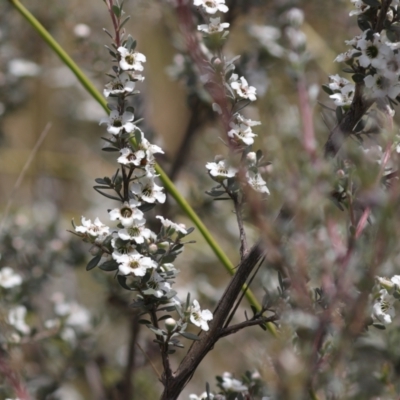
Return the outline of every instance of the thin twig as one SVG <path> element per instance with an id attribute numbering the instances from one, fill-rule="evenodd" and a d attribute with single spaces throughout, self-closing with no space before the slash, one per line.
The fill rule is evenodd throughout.
<path id="1" fill-rule="evenodd" d="M 238 331 L 247 327 L 258 325 L 263 324 L 261 323 L 273 322 L 279 319 L 279 316 L 275 315 L 274 316 L 268 317 L 264 317 L 264 316 L 257 319 L 248 320 L 241 323 L 236 324 L 223 329 L 219 332 L 219 338 L 221 338 L 232 334 L 238 332 Z"/>
<path id="2" fill-rule="evenodd" d="M 36 155 L 38 150 L 43 142 L 49 131 L 51 127 L 51 123 L 47 123 L 44 129 L 40 135 L 35 145 L 31 151 L 28 158 L 19 175 L 12 189 L 3 214 L 0 224 L 0 235 L 7 217 L 15 194 L 19 188 L 22 182 L 29 167 Z"/>
<path id="3" fill-rule="evenodd" d="M 153 363 L 151 359 L 140 345 L 137 341 L 136 344 L 136 345 L 145 357 L 149 363 L 155 373 L 158 378 L 159 381 L 162 381 L 162 378 L 160 373 L 157 369 Z"/>

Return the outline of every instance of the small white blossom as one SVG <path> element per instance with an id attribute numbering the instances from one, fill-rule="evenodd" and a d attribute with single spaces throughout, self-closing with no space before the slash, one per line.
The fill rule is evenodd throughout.
<path id="1" fill-rule="evenodd" d="M 113 252 L 113 257 L 119 265 L 119 271 L 122 275 L 126 275 L 145 276 L 147 269 L 153 269 L 157 268 L 157 263 L 150 258 L 142 256 L 139 252 L 134 251 L 126 254 L 117 255 Z"/>
<path id="2" fill-rule="evenodd" d="M 189 396 L 189 400 L 207 400 L 208 398 L 211 400 L 215 399 L 214 398 L 214 395 L 210 393 L 209 396 L 209 398 L 207 393 L 208 392 L 205 392 L 198 396 L 194 394 L 190 394 Z"/>
<path id="3" fill-rule="evenodd" d="M 21 285 L 22 281 L 23 281 L 21 276 L 19 274 L 15 273 L 13 269 L 9 267 L 5 267 L 0 270 L 0 286 L 6 289 Z"/>
<path id="4" fill-rule="evenodd" d="M 210 14 L 214 14 L 218 11 L 226 13 L 229 9 L 228 8 L 225 4 L 225 0 L 194 0 L 194 5 L 197 6 L 202 6 L 206 12 Z"/>
<path id="5" fill-rule="evenodd" d="M 82 234 L 86 234 L 92 237 L 92 238 L 96 238 L 95 243 L 101 243 L 109 234 L 109 227 L 105 225 L 97 218 L 95 220 L 93 224 L 90 219 L 86 219 L 82 215 L 81 220 L 82 226 L 76 226 L 75 231 Z"/>
<path id="6" fill-rule="evenodd" d="M 269 190 L 266 183 L 260 175 L 260 174 L 256 173 L 252 171 L 248 171 L 246 174 L 248 184 L 255 190 L 258 192 L 263 193 L 270 194 Z"/>
<path id="7" fill-rule="evenodd" d="M 122 230 L 118 231 L 118 235 L 121 239 L 126 241 L 130 240 L 134 240 L 138 244 L 142 244 L 147 239 L 151 237 L 151 231 L 144 226 L 146 221 L 145 219 L 134 219 L 132 225 Z"/>
<path id="8" fill-rule="evenodd" d="M 131 188 L 132 193 L 136 195 L 142 201 L 149 203 L 159 202 L 160 203 L 164 203 L 166 199 L 166 195 L 163 192 L 163 188 L 157 185 L 152 177 L 146 177 L 141 178 L 138 182 L 132 184 L 130 190 Z"/>
<path id="9" fill-rule="evenodd" d="M 238 125 L 236 124 L 231 124 L 231 128 L 232 128 L 228 133 L 228 137 L 232 138 L 237 144 L 244 145 L 248 146 L 254 143 L 254 139 L 253 138 L 257 136 L 257 135 L 253 133 L 251 127 L 243 124 Z"/>
<path id="10" fill-rule="evenodd" d="M 329 76 L 330 84 L 329 82 L 328 87 L 333 91 L 343 91 L 341 90 L 349 85 L 351 85 L 354 91 L 354 85 L 348 80 L 336 74 L 337 75 L 333 75 Z"/>
<path id="11" fill-rule="evenodd" d="M 231 373 L 227 372 L 224 372 L 222 376 L 222 381 L 223 379 L 222 386 L 223 388 L 228 391 L 242 392 L 248 390 L 248 387 L 241 382 L 240 380 L 234 379 Z"/>
<path id="12" fill-rule="evenodd" d="M 142 162 L 142 160 L 145 160 L 146 156 L 145 152 L 143 150 L 139 150 L 135 152 L 134 152 L 129 148 L 122 148 L 120 151 L 121 155 L 117 160 L 119 164 L 140 166 Z"/>
<path id="13" fill-rule="evenodd" d="M 142 133 L 142 137 L 139 145 L 139 149 L 144 150 L 146 153 L 147 157 L 149 160 L 153 159 L 153 155 L 157 153 L 164 154 L 164 151 L 158 146 L 150 143 L 144 136 L 143 131 Z"/>
<path id="14" fill-rule="evenodd" d="M 381 42 L 380 35 L 379 33 L 373 33 L 373 41 L 367 40 L 367 30 L 357 42 L 357 47 L 361 50 L 362 54 L 358 60 L 361 66 L 365 68 L 369 67 L 370 65 L 376 68 L 385 68 L 386 62 L 385 57 L 390 56 L 391 49 L 385 44 Z"/>
<path id="15" fill-rule="evenodd" d="M 194 300 L 192 305 L 190 308 L 190 320 L 194 325 L 198 326 L 203 330 L 208 332 L 209 328 L 207 321 L 213 320 L 213 316 L 210 310 L 201 310 L 199 304 L 197 300 Z"/>
<path id="16" fill-rule="evenodd" d="M 217 180 L 223 180 L 228 178 L 232 178 L 236 175 L 237 171 L 238 170 L 232 167 L 228 167 L 225 160 L 221 160 L 218 162 L 210 162 L 206 164 L 206 167 L 209 171 L 210 175 L 216 179 Z"/>
<path id="17" fill-rule="evenodd" d="M 351 16 L 355 15 L 359 15 L 370 9 L 370 6 L 366 5 L 362 0 L 351 0 L 355 7 L 355 10 L 353 10 L 348 14 Z"/>
<path id="18" fill-rule="evenodd" d="M 123 226 L 128 228 L 132 226 L 135 220 L 142 220 L 144 213 L 136 207 L 141 204 L 132 198 L 129 203 L 125 202 L 124 203 L 121 208 L 117 208 L 109 211 L 110 218 L 112 221 L 119 220 Z"/>
<path id="19" fill-rule="evenodd" d="M 344 62 L 349 60 L 352 59 L 355 53 L 359 52 L 359 50 L 352 48 L 343 53 L 339 54 L 334 60 L 334 62 Z"/>
<path id="20" fill-rule="evenodd" d="M 371 97 L 376 98 L 383 98 L 387 96 L 392 99 L 395 99 L 400 93 L 400 83 L 395 83 L 388 79 L 378 74 L 373 75 L 369 75 L 364 78 L 366 88 L 370 89 L 370 93 Z"/>
<path id="21" fill-rule="evenodd" d="M 27 311 L 25 307 L 25 306 L 20 305 L 22 306 L 17 306 L 11 309 L 8 314 L 8 323 L 21 333 L 27 336 L 30 332 L 30 327 L 26 324 L 25 319 L 26 313 Z"/>
<path id="22" fill-rule="evenodd" d="M 117 94 L 126 93 L 130 93 L 134 90 L 135 86 L 135 83 L 131 81 L 129 76 L 128 73 L 124 72 L 118 76 L 113 80 L 107 84 L 106 83 L 105 88 L 103 92 L 105 97 L 109 97 L 110 94 L 116 95 Z"/>
<path id="23" fill-rule="evenodd" d="M 396 275 L 391 278 L 391 282 L 395 284 L 400 288 L 400 275 Z"/>
<path id="24" fill-rule="evenodd" d="M 235 81 L 231 83 L 231 87 L 237 92 L 238 96 L 245 99 L 249 99 L 251 101 L 255 101 L 256 99 L 256 88 L 252 86 L 249 86 L 247 81 L 244 77 L 240 77 L 240 83 L 239 81 Z"/>
<path id="25" fill-rule="evenodd" d="M 165 228 L 171 228 L 175 231 L 177 231 L 185 235 L 188 233 L 184 224 L 178 224 L 173 222 L 168 219 L 166 219 L 161 216 L 156 216 L 157 219 L 161 219 L 160 220 L 162 224 Z"/>
<path id="26" fill-rule="evenodd" d="M 372 318 L 375 322 L 379 322 L 385 325 L 391 324 L 392 319 L 395 315 L 395 310 L 393 305 L 395 300 L 385 289 L 380 290 L 380 295 L 376 301 L 373 306 L 372 314 Z"/>
<path id="27" fill-rule="evenodd" d="M 124 47 L 118 47 L 118 51 L 121 57 L 119 64 L 122 70 L 128 70 L 143 71 L 144 67 L 143 69 L 142 62 L 146 62 L 146 58 L 143 54 L 138 52 L 130 51 Z"/>
<path id="28" fill-rule="evenodd" d="M 355 85 L 350 83 L 340 89 L 340 92 L 335 93 L 329 96 L 332 100 L 333 99 L 336 106 L 346 106 L 351 104 L 354 96 L 355 89 Z"/>
<path id="29" fill-rule="evenodd" d="M 238 124 L 242 124 L 251 127 L 259 125 L 261 125 L 261 123 L 260 121 L 256 121 L 249 119 L 244 118 L 242 115 L 238 114 L 237 113 L 236 119 Z"/>
<path id="30" fill-rule="evenodd" d="M 135 130 L 136 126 L 131 122 L 135 119 L 133 113 L 129 112 L 125 112 L 121 116 L 117 110 L 112 110 L 109 116 L 101 119 L 100 124 L 107 123 L 107 132 L 114 135 L 118 135 L 123 130 L 129 133 Z"/>
<path id="31" fill-rule="evenodd" d="M 219 17 L 215 18 L 210 18 L 210 24 L 203 24 L 198 26 L 197 29 L 208 34 L 213 34 L 221 32 L 225 29 L 226 29 L 231 25 L 228 23 L 221 23 Z"/>
<path id="32" fill-rule="evenodd" d="M 383 76 L 393 81 L 397 81 L 400 74 L 400 54 L 393 51 L 390 51 L 389 56 L 388 54 L 385 58 L 386 63 L 385 68 L 379 70 L 379 73 Z"/>

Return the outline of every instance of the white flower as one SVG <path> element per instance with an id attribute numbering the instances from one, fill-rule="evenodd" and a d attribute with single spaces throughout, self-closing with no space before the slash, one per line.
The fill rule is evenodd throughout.
<path id="1" fill-rule="evenodd" d="M 105 225 L 97 218 L 95 220 L 93 224 L 90 219 L 86 219 L 86 218 L 82 216 L 81 219 L 82 226 L 76 226 L 75 231 L 82 234 L 86 234 L 91 236 L 92 238 L 96 238 L 96 243 L 101 243 L 106 237 L 109 233 L 109 227 Z"/>
<path id="2" fill-rule="evenodd" d="M 339 54 L 334 60 L 334 62 L 344 62 L 349 60 L 352 59 L 355 53 L 359 52 L 359 50 L 352 48 L 343 53 Z"/>
<path id="3" fill-rule="evenodd" d="M 391 282 L 395 284 L 400 287 L 400 275 L 396 275 L 391 278 Z"/>
<path id="4" fill-rule="evenodd" d="M 283 16 L 284 20 L 290 23 L 292 26 L 299 27 L 303 24 L 304 20 L 304 12 L 300 9 L 295 7 L 291 7 Z"/>
<path id="5" fill-rule="evenodd" d="M 184 224 L 178 224 L 173 222 L 168 219 L 166 219 L 161 216 L 156 216 L 157 219 L 160 219 L 161 222 L 164 227 L 168 229 L 168 228 L 172 228 L 175 231 L 177 231 L 185 235 L 188 233 Z"/>
<path id="6" fill-rule="evenodd" d="M 197 6 L 202 6 L 207 13 L 212 14 L 216 13 L 218 11 L 226 13 L 229 9 L 225 4 L 225 0 L 194 0 L 194 5 Z"/>
<path id="7" fill-rule="evenodd" d="M 119 164 L 140 166 L 142 161 L 146 158 L 146 154 L 143 150 L 139 150 L 135 152 L 134 152 L 129 148 L 122 148 L 120 151 L 121 155 L 117 160 Z"/>
<path id="8" fill-rule="evenodd" d="M 240 77 L 240 83 L 239 81 L 235 81 L 231 83 L 231 85 L 232 89 L 236 90 L 238 96 L 245 99 L 249 99 L 251 101 L 255 101 L 256 99 L 256 88 L 252 86 L 249 86 L 247 81 L 244 77 Z"/>
<path id="9" fill-rule="evenodd" d="M 127 241 L 130 240 L 134 240 L 138 244 L 144 243 L 144 240 L 150 238 L 151 234 L 150 230 L 144 227 L 146 220 L 144 219 L 135 219 L 130 226 L 123 229 L 118 232 L 118 236 L 123 240 Z"/>
<path id="10" fill-rule="evenodd" d="M 21 333 L 27 336 L 30 332 L 30 327 L 25 323 L 25 319 L 26 313 L 27 311 L 25 307 L 21 305 L 22 306 L 17 306 L 11 309 L 8 314 L 8 323 Z"/>
<path id="11" fill-rule="evenodd" d="M 222 381 L 222 386 L 225 390 L 230 391 L 240 392 L 247 391 L 248 387 L 244 385 L 241 381 L 238 380 L 233 378 L 232 374 L 228 372 L 224 372 L 222 377 L 223 383 Z"/>
<path id="12" fill-rule="evenodd" d="M 112 221 L 119 220 L 124 227 L 131 227 L 135 220 L 142 220 L 144 213 L 136 207 L 141 204 L 132 198 L 129 203 L 125 202 L 124 203 L 121 208 L 117 208 L 109 211 L 110 218 Z"/>
<path id="13" fill-rule="evenodd" d="M 367 5 L 361 0 L 351 0 L 351 1 L 354 5 L 356 9 L 351 11 L 349 14 L 351 16 L 355 15 L 359 15 L 363 13 L 369 9 L 371 7 Z"/>
<path id="14" fill-rule="evenodd" d="M 257 135 L 253 133 L 250 126 L 247 126 L 243 124 L 238 125 L 236 124 L 231 124 L 232 129 L 228 132 L 228 136 L 234 140 L 237 144 L 246 145 L 248 146 L 254 143 L 254 139 L 253 138 L 257 136 Z"/>
<path id="15" fill-rule="evenodd" d="M 395 83 L 388 79 L 378 74 L 374 75 L 369 75 L 364 78 L 365 85 L 370 91 L 371 97 L 376 98 L 383 98 L 387 96 L 392 99 L 395 99 L 400 93 L 400 83 Z"/>
<path id="16" fill-rule="evenodd" d="M 147 283 L 149 289 L 144 290 L 143 293 L 147 295 L 152 295 L 158 298 L 160 298 L 170 291 L 171 289 L 171 285 L 162 278 L 157 272 L 153 271 L 153 272 L 150 279 Z"/>
<path id="17" fill-rule="evenodd" d="M 379 73 L 383 76 L 393 81 L 397 81 L 400 74 L 400 54 L 392 51 L 385 58 L 386 63 L 385 68 L 379 70 Z"/>
<path id="18" fill-rule="evenodd" d="M 69 314 L 65 321 L 66 325 L 74 328 L 84 332 L 88 331 L 91 327 L 91 314 L 89 310 L 75 302 L 72 302 L 68 304 L 70 307 Z"/>
<path id="19" fill-rule="evenodd" d="M 132 193 L 136 195 L 142 201 L 149 203 L 159 202 L 160 203 L 164 203 L 166 199 L 166 195 L 163 192 L 163 188 L 157 185 L 154 181 L 152 177 L 145 176 L 147 177 L 143 177 L 139 182 L 131 184 L 131 189 Z"/>
<path id="20" fill-rule="evenodd" d="M 242 115 L 238 114 L 237 113 L 236 119 L 238 123 L 238 124 L 242 124 L 251 127 L 259 125 L 261 125 L 261 123 L 260 121 L 256 121 L 249 119 L 244 118 Z"/>
<path id="21" fill-rule="evenodd" d="M 146 153 L 148 160 L 151 161 L 154 159 L 153 155 L 157 153 L 165 154 L 164 153 L 164 152 L 159 146 L 152 144 L 145 138 L 144 139 L 143 131 L 142 133 L 142 137 L 138 147 L 140 150 L 144 150 Z"/>
<path id="22" fill-rule="evenodd" d="M 202 330 L 207 331 L 209 330 L 209 327 L 207 321 L 213 320 L 213 316 L 211 312 L 212 311 L 206 310 L 201 311 L 200 306 L 197 300 L 194 300 L 192 305 L 190 308 L 190 321 L 195 325 L 201 327 Z"/>
<path id="23" fill-rule="evenodd" d="M 129 133 L 133 131 L 137 127 L 130 121 L 133 121 L 134 117 L 133 113 L 129 112 L 125 112 L 121 116 L 117 110 L 112 110 L 109 117 L 105 117 L 101 119 L 100 124 L 107 123 L 107 132 L 114 135 L 118 135 L 122 130 L 124 130 Z"/>
<path id="24" fill-rule="evenodd" d="M 206 164 L 206 167 L 209 171 L 210 175 L 216 179 L 217 180 L 223 180 L 227 178 L 231 178 L 235 176 L 238 170 L 232 167 L 228 167 L 225 160 L 220 160 L 218 163 L 214 162 L 210 162 Z"/>
<path id="25" fill-rule="evenodd" d="M 142 255 L 135 251 L 126 254 L 118 255 L 113 252 L 113 258 L 118 262 L 119 266 L 119 271 L 122 275 L 126 275 L 145 276 L 147 269 L 153 269 L 157 268 L 157 263 L 150 258 L 142 256 Z"/>
<path id="26" fill-rule="evenodd" d="M 228 23 L 220 23 L 220 18 L 218 17 L 216 18 L 210 18 L 210 24 L 203 24 L 198 26 L 197 28 L 198 30 L 209 34 L 213 34 L 221 32 L 225 29 L 229 27 L 231 25 Z"/>
<path id="27" fill-rule="evenodd" d="M 146 58 L 143 54 L 138 52 L 130 51 L 124 47 L 122 47 L 122 46 L 118 48 L 118 52 L 120 53 L 121 58 L 119 64 L 122 70 L 128 70 L 143 71 L 143 67 L 141 63 L 146 62 Z"/>
<path id="28" fill-rule="evenodd" d="M 194 394 L 190 394 L 189 396 L 189 400 L 207 400 L 209 398 L 210 400 L 214 399 L 214 395 L 210 393 L 208 398 L 207 392 L 205 392 L 198 396 Z"/>
<path id="29" fill-rule="evenodd" d="M 342 91 L 342 89 L 349 85 L 352 85 L 354 91 L 354 86 L 351 82 L 337 74 L 335 75 L 333 75 L 329 76 L 330 84 L 329 82 L 328 87 L 333 91 Z"/>
<path id="30" fill-rule="evenodd" d="M 355 89 L 355 85 L 350 83 L 340 89 L 340 92 L 335 93 L 329 96 L 332 100 L 333 99 L 336 106 L 343 106 L 350 105 L 352 102 L 354 95 Z"/>
<path id="31" fill-rule="evenodd" d="M 13 269 L 9 267 L 5 267 L 0 270 L 0 286 L 6 289 L 21 285 L 22 281 L 23 281 L 21 276 L 19 274 L 15 273 Z"/>
<path id="32" fill-rule="evenodd" d="M 105 88 L 103 92 L 105 97 L 107 97 L 111 94 L 130 93 L 134 90 L 135 86 L 135 83 L 131 81 L 129 76 L 128 73 L 124 72 L 113 80 L 107 84 L 106 83 Z"/>
<path id="33" fill-rule="evenodd" d="M 365 68 L 369 67 L 371 65 L 376 68 L 385 68 L 386 62 L 384 57 L 390 56 L 391 49 L 385 44 L 381 42 L 379 33 L 373 33 L 373 41 L 368 40 L 366 39 L 368 31 L 365 31 L 362 37 L 358 40 L 357 45 L 358 48 L 361 49 L 362 54 L 358 59 L 361 66 Z"/>
<path id="34" fill-rule="evenodd" d="M 372 314 L 371 316 L 374 321 L 379 322 L 385 325 L 391 324 L 392 319 L 395 315 L 395 310 L 393 305 L 395 300 L 385 289 L 380 290 L 380 295 L 376 301 L 373 306 Z"/>
<path id="35" fill-rule="evenodd" d="M 263 193 L 270 194 L 270 193 L 265 181 L 263 179 L 259 174 L 252 171 L 248 171 L 246 174 L 247 179 L 248 183 L 252 188 L 258 192 Z"/>

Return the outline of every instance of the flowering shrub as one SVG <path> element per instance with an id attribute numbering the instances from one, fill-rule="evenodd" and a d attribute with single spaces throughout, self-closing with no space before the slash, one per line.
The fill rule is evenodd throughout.
<path id="1" fill-rule="evenodd" d="M 308 23 L 306 2 L 277 1 L 265 6 L 256 1 L 203 0 L 160 2 L 160 9 L 173 18 L 178 30 L 174 63 L 167 72 L 186 89 L 191 114 L 185 143 L 178 152 L 179 160 L 168 163 L 168 152 L 155 143 L 138 104 L 151 59 L 127 31 L 128 25 L 122 1 L 104 0 L 113 26 L 106 46 L 112 62 L 101 97 L 78 68 L 43 33 L 42 35 L 107 112 L 96 128 L 105 132 L 103 151 L 113 156 L 114 172 L 96 179 L 94 189 L 102 198 L 103 216 L 81 217 L 68 238 L 52 239 L 53 231 L 39 236 L 31 226 L 24 237 L 22 226 L 8 225 L 1 237 L 0 293 L 4 329 L 1 335 L 0 369 L 4 383 L 1 394 L 5 398 L 67 398 L 65 383 L 73 376 L 83 375 L 92 395 L 100 399 L 154 397 L 156 390 L 162 400 L 188 399 L 393 399 L 400 393 L 397 309 L 400 296 L 398 202 L 400 191 L 398 176 L 400 140 L 394 114 L 400 98 L 400 3 L 396 0 L 351 0 L 345 13 L 357 22 L 359 31 L 331 64 L 345 66 L 340 73 L 330 72 L 321 88 L 327 93 L 321 99 L 322 117 L 312 117 L 318 91 L 307 72 L 317 60 L 311 51 L 313 30 Z M 218 231 L 225 223 L 228 232 L 221 242 L 235 240 L 238 262 L 235 268 L 218 244 L 164 172 L 157 160 L 175 177 L 194 139 L 209 151 L 195 174 L 204 190 L 205 219 Z M 66 280 L 66 265 L 78 268 L 84 256 L 76 241 L 85 242 L 91 256 L 85 266 L 105 290 L 109 310 L 91 309 L 59 289 L 48 291 L 50 277 L 58 273 Z M 233 277 L 222 285 L 211 270 L 206 279 L 195 272 L 192 286 L 184 278 L 194 269 L 187 251 L 201 245 L 189 239 L 201 235 Z M 98 351 L 101 330 L 112 326 L 118 314 L 129 323 L 129 349 L 123 349 L 124 366 L 120 368 L 107 359 L 107 350 Z M 136 389 L 139 374 L 137 354 L 143 355 L 142 365 L 149 365 L 160 386 L 148 388 L 144 395 Z M 272 70 L 283 69 L 292 95 L 298 98 L 298 106 L 286 106 Z M 227 346 L 227 337 L 237 338 L 235 356 L 228 346 L 213 361 L 220 370 L 212 387 L 210 371 L 204 369 L 219 346 Z M 239 16 L 258 9 L 270 11 L 265 22 L 238 25 Z M 219 128 L 219 141 L 194 137 L 193 132 L 209 124 Z M 197 229 L 187 227 L 172 212 L 169 196 L 173 196 Z M 231 37 L 244 30 L 248 43 L 240 57 L 235 55 Z M 260 111 L 268 98 L 278 121 L 264 119 Z M 9 0 L 41 33 L 45 32 L 15 0 Z M 185 389 L 197 371 L 201 389 Z M 28 367 L 26 371 L 10 362 L 19 356 Z M 116 328 L 104 348 L 121 339 Z M 42 354 L 57 360 L 57 368 L 50 368 Z M 320 118 L 326 123 L 322 136 L 317 128 Z M 346 2 L 332 4 L 337 14 Z M 46 306 L 42 305 L 40 293 L 46 293 Z"/>

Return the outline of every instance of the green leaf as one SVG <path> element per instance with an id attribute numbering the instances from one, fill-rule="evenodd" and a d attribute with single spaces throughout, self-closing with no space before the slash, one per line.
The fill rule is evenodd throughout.
<path id="1" fill-rule="evenodd" d="M 112 10 L 115 16 L 118 18 L 121 16 L 121 11 L 119 7 L 115 5 L 113 5 L 112 8 Z"/>
<path id="2" fill-rule="evenodd" d="M 101 191 L 98 187 L 94 186 L 93 188 L 100 194 L 107 198 L 118 201 L 121 201 L 121 198 L 107 194 Z M 110 189 L 108 186 L 106 189 Z"/>
<path id="3" fill-rule="evenodd" d="M 105 179 L 101 178 L 97 178 L 96 177 L 95 182 L 102 185 L 107 185 L 108 183 Z"/>
<path id="4" fill-rule="evenodd" d="M 373 326 L 378 329 L 382 330 L 386 330 L 386 329 L 385 325 L 378 323 L 374 323 Z"/>
<path id="5" fill-rule="evenodd" d="M 121 287 L 122 287 L 127 290 L 131 291 L 132 290 L 128 285 L 127 287 L 126 281 L 127 277 L 126 276 L 118 275 L 117 276 L 117 280 Z"/>
<path id="6" fill-rule="evenodd" d="M 105 262 L 100 265 L 99 264 L 99 269 L 106 271 L 114 271 L 118 269 L 118 263 L 114 260 L 110 260 Z"/>
<path id="7" fill-rule="evenodd" d="M 96 256 L 90 260 L 86 267 L 87 272 L 88 271 L 96 267 L 100 261 L 101 259 L 101 255 L 98 255 Z"/>
<path id="8" fill-rule="evenodd" d="M 130 16 L 129 16 L 127 17 L 126 18 L 120 25 L 120 29 L 121 28 L 130 20 Z"/>
<path id="9" fill-rule="evenodd" d="M 151 322 L 149 320 L 143 319 L 141 319 L 137 322 L 140 324 L 151 325 Z"/>
<path id="10" fill-rule="evenodd" d="M 179 334 L 187 339 L 192 340 L 200 340 L 200 337 L 196 335 L 189 332 L 178 332 Z"/>
<path id="11" fill-rule="evenodd" d="M 332 89 L 330 89 L 328 85 L 324 84 L 320 87 L 322 87 L 323 91 L 327 93 L 328 95 L 332 95 L 334 93 Z"/>
<path id="12" fill-rule="evenodd" d="M 109 152 L 118 152 L 119 150 L 118 148 L 112 147 L 106 147 L 102 148 L 102 151 Z"/>

